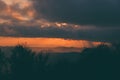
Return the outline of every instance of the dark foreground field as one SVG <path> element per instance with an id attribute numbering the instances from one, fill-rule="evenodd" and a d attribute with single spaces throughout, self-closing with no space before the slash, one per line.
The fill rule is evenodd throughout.
<path id="1" fill-rule="evenodd" d="M 23 46 L 19 45 L 14 47 L 11 51 L 11 53 L 12 53 L 10 57 L 6 57 L 3 51 L 0 48 L 0 80 L 120 80 L 120 46 L 119 44 L 108 46 L 103 44 L 93 48 L 87 48 L 82 51 L 83 52 L 77 53 L 72 52 L 70 53 L 63 53 L 59 54 L 55 53 L 54 54 L 50 53 L 46 53 L 46 54 L 41 53 L 37 54 L 31 50 Z"/>

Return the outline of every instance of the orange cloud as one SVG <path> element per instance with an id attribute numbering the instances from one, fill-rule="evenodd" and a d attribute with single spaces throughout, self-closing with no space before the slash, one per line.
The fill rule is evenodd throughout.
<path id="1" fill-rule="evenodd" d="M 13 14 L 12 12 L 12 17 L 18 20 L 25 21 L 23 20 L 28 20 L 30 19 L 24 16 L 19 13 L 14 12 Z"/>
<path id="2" fill-rule="evenodd" d="M 12 20 L 23 21 L 28 21 L 34 18 L 35 13 L 35 9 L 34 11 L 32 4 L 30 0 L 2 0 L 2 3 L 0 3 L 1 7 L 0 5 L 0 12 L 1 10 L 0 17 L 0 18 L 8 20 L 9 19 L 11 19 L 12 22 Z M 13 22 L 14 24 L 14 21 Z"/>
<path id="3" fill-rule="evenodd" d="M 8 5 L 12 5 L 18 3 L 20 4 L 30 2 L 30 0 L 1 0 L 3 1 Z"/>

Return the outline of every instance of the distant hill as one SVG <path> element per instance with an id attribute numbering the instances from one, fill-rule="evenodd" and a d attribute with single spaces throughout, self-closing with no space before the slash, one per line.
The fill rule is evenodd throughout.
<path id="1" fill-rule="evenodd" d="M 62 53 L 75 52 L 81 52 L 82 50 L 82 48 L 66 47 L 56 47 L 52 48 L 48 47 L 27 47 L 38 53 L 40 52 L 47 53 Z M 6 53 L 9 53 L 11 49 L 12 51 L 13 47 L 11 46 L 5 46 L 7 47 L 0 46 L 0 47 L 2 50 L 3 51 Z"/>
<path id="2" fill-rule="evenodd" d="M 32 50 L 36 52 L 41 52 L 46 53 L 50 52 L 48 53 L 62 53 L 75 52 L 81 52 L 82 50 L 82 48 L 78 48 L 70 47 L 57 47 L 53 48 L 47 47 L 31 47 Z"/>

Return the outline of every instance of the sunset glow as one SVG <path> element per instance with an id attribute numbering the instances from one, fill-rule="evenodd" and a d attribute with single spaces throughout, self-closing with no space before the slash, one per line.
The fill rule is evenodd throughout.
<path id="1" fill-rule="evenodd" d="M 14 46 L 18 44 L 22 44 L 26 45 L 30 47 L 51 47 L 49 48 L 58 47 L 72 47 L 76 48 L 91 47 L 96 46 L 102 43 L 98 42 L 93 42 L 82 40 L 67 40 L 60 38 L 24 38 L 20 37 L 22 38 L 7 37 L 0 37 L 0 46 Z"/>

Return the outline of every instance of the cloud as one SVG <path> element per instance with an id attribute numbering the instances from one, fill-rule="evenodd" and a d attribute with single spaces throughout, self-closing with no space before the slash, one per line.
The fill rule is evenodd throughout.
<path id="1" fill-rule="evenodd" d="M 61 22 L 73 23 L 74 24 L 87 25 L 104 26 L 120 26 L 120 0 L 35 0 L 34 3 L 35 8 L 39 14 L 38 13 L 39 17 L 42 17 L 50 21 Z"/>
<path id="2" fill-rule="evenodd" d="M 2 25 L 0 27 L 0 36 L 6 36 L 21 37 L 42 37 L 57 38 L 72 39 L 79 40 L 83 40 L 98 41 L 113 42 L 120 41 L 119 32 L 120 34 L 120 28 L 116 27 L 117 28 L 112 28 L 112 27 L 110 28 L 106 27 L 103 29 L 104 28 L 99 28 L 83 29 L 74 29 L 74 28 L 69 26 L 67 27 L 61 27 L 61 28 L 53 26 L 49 27 L 43 27 L 45 28 L 38 26 L 28 26 L 30 27 L 26 26 L 6 26 L 6 27 Z"/>

